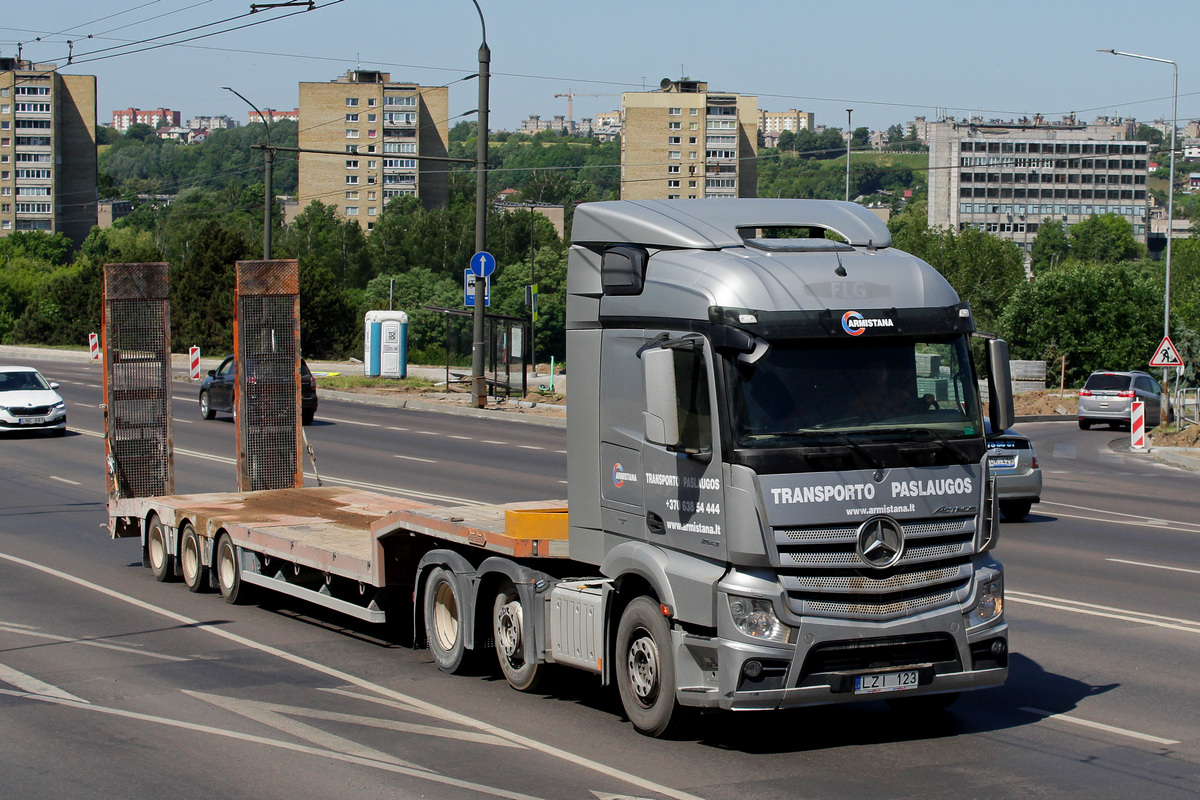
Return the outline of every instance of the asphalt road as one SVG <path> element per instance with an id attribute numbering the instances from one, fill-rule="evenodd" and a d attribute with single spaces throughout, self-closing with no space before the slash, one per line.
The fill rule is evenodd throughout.
<path id="1" fill-rule="evenodd" d="M 1027 424 L 1045 474 L 1044 500 L 1024 523 L 1004 524 L 998 555 L 1007 566 L 1007 606 L 1014 653 L 1010 680 L 1004 688 L 964 696 L 949 712 L 920 719 L 892 712 L 882 703 L 781 713 L 705 716 L 674 742 L 639 737 L 622 718 L 618 699 L 590 676 L 566 672 L 534 696 L 515 693 L 485 665 L 467 677 L 440 674 L 427 653 L 406 648 L 406 624 L 380 630 L 282 598 L 245 608 L 152 579 L 134 540 L 111 541 L 105 536 L 99 370 L 83 363 L 39 363 L 67 400 L 72 432 L 62 439 L 26 435 L 0 439 L 0 796 L 17 798 L 246 798 L 348 797 L 743 798 L 1194 797 L 1200 790 L 1200 694 L 1196 683 L 1200 617 L 1194 602 L 1200 582 L 1200 476 L 1112 448 L 1123 434 L 1060 423 Z M 434 502 L 496 502 L 565 496 L 565 435 L 562 429 L 323 401 L 316 425 L 307 429 L 324 479 L 398 491 Z M 175 385 L 176 491 L 233 489 L 233 426 L 226 418 L 204 423 L 195 411 L 195 386 Z"/>

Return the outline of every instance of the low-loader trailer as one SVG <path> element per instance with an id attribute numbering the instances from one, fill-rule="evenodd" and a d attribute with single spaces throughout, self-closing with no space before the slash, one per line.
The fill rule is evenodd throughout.
<path id="1" fill-rule="evenodd" d="M 294 262 L 240 262 L 236 324 L 239 492 L 175 495 L 171 470 L 169 361 L 156 326 L 169 327 L 163 265 L 112 265 L 106 277 L 105 334 L 110 526 L 113 536 L 140 536 L 146 563 L 160 581 L 181 577 L 194 592 L 216 587 L 228 602 L 244 602 L 251 590 L 271 589 L 377 623 L 411 603 L 415 632 L 443 671 L 457 672 L 472 651 L 494 650 L 505 678 L 518 690 L 531 690 L 551 664 L 567 665 L 616 684 L 629 719 L 640 732 L 662 736 L 686 709 L 751 710 L 887 699 L 897 706 L 944 707 L 963 691 L 997 686 L 1007 678 L 1008 657 L 1002 566 L 992 557 L 998 530 L 972 336 L 986 359 L 992 430 L 1003 431 L 1013 420 L 1005 343 L 976 333 L 970 308 L 929 264 L 892 247 L 888 229 L 860 205 L 832 201 L 733 199 L 686 201 L 622 201 L 580 205 L 575 213 L 567 279 L 567 360 L 571 368 L 567 501 L 438 507 L 349 488 L 303 488 L 298 403 L 298 322 Z"/>

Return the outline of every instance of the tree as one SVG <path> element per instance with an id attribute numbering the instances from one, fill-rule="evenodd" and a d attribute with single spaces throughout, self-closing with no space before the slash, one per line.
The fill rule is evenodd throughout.
<path id="1" fill-rule="evenodd" d="M 1069 261 L 1060 267 L 1039 276 L 1032 283 L 1019 286 L 999 319 L 999 334 L 1008 341 L 1013 358 L 1056 360 L 1065 355 L 1068 384 L 1079 385 L 1093 370 L 1105 368 L 1127 368 L 1142 364 L 1162 336 L 1162 288 L 1126 266 Z"/>
<path id="2" fill-rule="evenodd" d="M 1138 258 L 1144 254 L 1144 248 L 1134 237 L 1132 225 L 1126 218 L 1113 214 L 1105 214 L 1092 216 L 1074 225 L 1070 232 L 1070 253 L 1074 258 L 1101 263 L 1116 263 Z"/>
<path id="3" fill-rule="evenodd" d="M 1165 137 L 1162 131 L 1156 128 L 1143 124 L 1139 124 L 1136 130 L 1133 139 L 1140 141 L 1145 141 L 1153 145 L 1160 146 L 1164 144 Z"/>
<path id="4" fill-rule="evenodd" d="M 142 141 L 147 141 L 153 138 L 157 138 L 155 130 L 152 126 L 144 123 L 134 123 L 128 127 L 124 133 L 124 139 Z"/>
<path id="5" fill-rule="evenodd" d="M 24 256 L 33 259 L 42 261 L 54 266 L 62 266 L 68 263 L 73 247 L 71 242 L 63 233 L 52 234 L 40 231 L 15 231 L 0 239 L 0 257 Z"/>
<path id="6" fill-rule="evenodd" d="M 1065 261 L 1070 251 L 1070 243 L 1062 221 L 1044 217 L 1040 225 L 1031 250 L 1031 269 L 1035 275 L 1053 269 Z"/>
<path id="7" fill-rule="evenodd" d="M 177 353 L 194 345 L 211 352 L 226 353 L 232 350 L 232 322 L 236 279 L 235 262 L 247 256 L 248 244 L 244 238 L 223 228 L 216 221 L 210 221 L 199 230 L 182 262 L 172 264 L 170 270 L 172 321 L 172 347 Z"/>

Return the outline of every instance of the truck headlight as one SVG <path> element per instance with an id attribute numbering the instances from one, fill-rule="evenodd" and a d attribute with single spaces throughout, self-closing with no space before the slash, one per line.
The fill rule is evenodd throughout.
<path id="1" fill-rule="evenodd" d="M 785 643 L 790 641 L 792 629 L 779 620 L 770 601 L 730 595 L 728 598 L 729 608 L 733 622 L 740 632 L 755 639 Z"/>
<path id="2" fill-rule="evenodd" d="M 999 578 L 982 586 L 975 607 L 967 613 L 967 627 L 971 628 L 996 619 L 1003 614 L 1003 579 Z"/>

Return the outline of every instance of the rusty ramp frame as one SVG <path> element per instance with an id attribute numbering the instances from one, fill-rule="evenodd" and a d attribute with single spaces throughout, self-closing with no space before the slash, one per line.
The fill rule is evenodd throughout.
<path id="1" fill-rule="evenodd" d="M 169 495 L 174 491 L 168 264 L 160 263 L 105 264 L 104 271 L 104 297 L 102 307 L 102 341 L 104 365 L 105 430 L 108 500 Z"/>
<path id="2" fill-rule="evenodd" d="M 295 259 L 236 261 L 237 280 L 234 319 L 234 345 L 236 368 L 235 409 L 239 491 L 251 491 L 296 488 L 303 487 L 300 400 L 300 333 L 298 263 Z"/>

